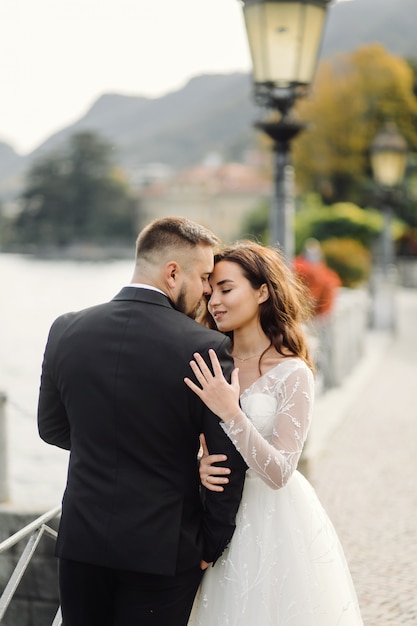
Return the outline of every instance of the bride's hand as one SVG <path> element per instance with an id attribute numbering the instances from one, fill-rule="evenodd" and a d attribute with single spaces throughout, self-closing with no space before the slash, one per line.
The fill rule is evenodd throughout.
<path id="1" fill-rule="evenodd" d="M 202 433 L 200 436 L 201 445 L 203 454 L 201 458 L 199 467 L 200 479 L 203 486 L 212 491 L 221 492 L 225 490 L 221 485 L 227 484 L 229 480 L 226 475 L 230 474 L 230 469 L 226 467 L 220 467 L 212 465 L 215 463 L 225 462 L 227 460 L 227 456 L 223 454 L 217 454 L 209 455 L 209 453 L 204 435 Z"/>
<path id="2" fill-rule="evenodd" d="M 210 349 L 209 354 L 213 370 L 213 374 L 199 353 L 194 354 L 194 360 L 189 363 L 195 376 L 201 387 L 197 385 L 187 377 L 184 381 L 200 398 L 208 407 L 212 412 L 226 422 L 232 420 L 240 411 L 239 402 L 240 388 L 238 378 L 238 369 L 233 370 L 230 384 L 225 379 L 218 359 L 214 350 Z"/>

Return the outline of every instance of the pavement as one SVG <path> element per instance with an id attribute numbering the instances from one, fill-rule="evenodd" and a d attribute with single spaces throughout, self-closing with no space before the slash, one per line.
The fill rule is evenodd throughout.
<path id="1" fill-rule="evenodd" d="M 340 388 L 333 389 L 317 399 L 310 441 L 307 446 L 308 476 L 335 526 L 345 551 L 357 592 L 365 626 L 417 626 L 417 419 L 417 290 L 400 289 L 396 296 L 397 324 L 394 332 L 369 332 L 363 359 Z"/>

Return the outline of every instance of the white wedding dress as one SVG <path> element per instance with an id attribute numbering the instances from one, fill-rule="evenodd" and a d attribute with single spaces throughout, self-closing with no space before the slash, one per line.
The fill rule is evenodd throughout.
<path id="1" fill-rule="evenodd" d="M 309 428 L 312 412 L 314 385 L 312 373 L 301 359 L 288 358 L 272 368 L 241 394 L 241 404 L 244 415 L 222 426 L 248 464 L 242 499 L 236 521 L 236 529 L 229 546 L 215 565 L 206 571 L 193 608 L 189 626 L 363 626 L 356 595 L 342 548 L 335 531 L 310 484 L 296 469 Z"/>

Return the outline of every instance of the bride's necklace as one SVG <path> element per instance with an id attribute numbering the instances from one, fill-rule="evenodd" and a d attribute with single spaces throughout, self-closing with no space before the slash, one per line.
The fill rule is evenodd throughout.
<path id="1" fill-rule="evenodd" d="M 242 357 L 235 353 L 232 354 L 233 358 L 235 358 L 241 362 L 244 362 L 251 359 L 259 357 L 266 352 L 266 350 L 265 348 L 262 352 L 252 355 L 246 357 Z M 268 346 L 268 350 L 269 348 L 271 346 Z"/>
<path id="2" fill-rule="evenodd" d="M 240 361 L 240 362 L 244 362 L 253 358 L 260 357 L 262 353 L 261 351 L 261 353 L 253 355 L 246 357 L 243 358 L 238 355 L 234 353 L 232 356 Z"/>

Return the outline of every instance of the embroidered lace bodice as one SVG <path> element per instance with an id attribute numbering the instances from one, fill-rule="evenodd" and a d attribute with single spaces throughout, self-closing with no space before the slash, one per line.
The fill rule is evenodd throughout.
<path id="1" fill-rule="evenodd" d="M 273 489 L 278 489 L 286 485 L 296 468 L 309 430 L 313 408 L 314 382 L 312 372 L 301 359 L 292 357 L 284 360 L 269 370 L 241 394 L 242 413 L 229 423 L 222 423 L 223 428 L 243 457 L 250 469 L 248 473 L 254 472 Z"/>

